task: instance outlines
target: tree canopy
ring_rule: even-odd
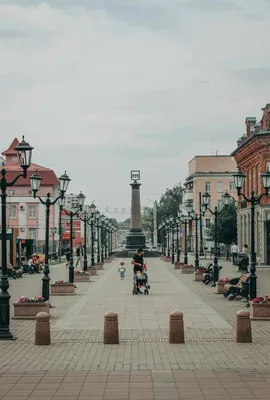
[[[158,221],[164,221],[167,217],[174,216],[172,217],[177,217],[177,212],[178,214],[180,204],[182,204],[185,188],[180,184],[182,183],[178,183],[171,189],[167,189],[165,193],[161,196],[158,209]]]
[[[229,245],[237,241],[237,214],[236,201],[232,200],[230,204],[218,215],[217,224],[217,238],[218,242]],[[208,230],[209,237],[214,240],[214,224],[211,224]]]

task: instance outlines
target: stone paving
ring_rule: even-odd
[[[221,295],[214,294],[214,289],[193,281],[191,275],[182,275],[170,265],[157,259],[148,259],[150,288],[150,296],[132,296],[132,267],[129,260],[125,260],[128,272],[124,281],[120,280],[117,273],[119,260],[105,266],[105,271],[99,271],[99,276],[93,277],[91,283],[77,283],[77,296],[61,297],[50,297],[55,308],[51,309],[52,344],[48,346],[34,346],[34,321],[12,320],[12,332],[19,338],[14,342],[0,342],[0,399],[40,400],[61,399],[141,399],[269,399],[270,379],[270,355],[269,322],[252,322],[253,344],[235,344],[235,316],[237,311],[244,308],[244,304],[239,301],[230,302]],[[41,274],[9,282],[13,302],[23,295],[38,295],[41,291]],[[169,313],[174,310],[182,311],[184,316],[186,343],[181,345],[169,345],[168,340]],[[118,312],[121,344],[112,346],[102,344],[104,314],[108,311]],[[270,282],[270,274],[266,269],[258,271],[258,291],[266,290]],[[68,279],[68,270],[63,266],[52,266],[50,279]],[[226,276],[239,275],[229,263],[223,263],[222,275]]]

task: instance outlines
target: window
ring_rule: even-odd
[[[206,218],[205,221],[205,226],[207,229],[210,228],[211,223],[211,219],[210,218]]]
[[[14,205],[10,205],[9,208],[9,218],[16,218],[16,206]]]
[[[205,192],[206,192],[210,193],[211,191],[211,182],[205,182]]]
[[[28,211],[28,217],[31,218],[35,218],[36,216],[36,206],[34,205],[30,205]]]
[[[9,190],[8,193],[9,196],[15,196],[15,191],[13,190]]]
[[[229,191],[231,192],[235,191],[235,185],[234,181],[230,181],[232,182],[229,182]]]
[[[29,228],[28,235],[29,239],[37,240],[36,239],[36,228]]]
[[[224,182],[221,181],[217,182],[217,191],[218,193],[222,193],[223,191],[223,183]]]

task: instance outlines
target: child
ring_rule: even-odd
[[[126,271],[125,267],[125,263],[123,262],[124,261],[120,262],[120,267],[118,271],[119,274],[120,272],[120,277],[122,281],[125,277],[125,271]]]

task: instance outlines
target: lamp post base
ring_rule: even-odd
[[[15,340],[16,338],[10,331],[10,307],[9,303],[11,295],[6,291],[0,293],[0,340]]]
[[[70,264],[69,269],[69,283],[74,283],[74,265],[72,264]]]

